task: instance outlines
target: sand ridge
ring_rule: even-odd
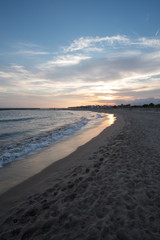
[[[160,140],[160,114],[156,113],[134,112],[125,111],[121,113],[125,122],[125,126],[109,139],[106,137],[92,154],[87,154],[87,160],[77,163],[72,169],[70,166],[63,176],[58,178],[52,182],[51,175],[48,186],[41,191],[30,195],[17,206],[13,208],[11,214],[8,213],[2,222],[0,229],[0,239],[4,240],[13,239],[61,239],[65,240],[72,239],[112,239],[116,240],[145,239],[160,239],[160,170],[160,150],[159,146]],[[83,146],[81,150],[83,153]]]

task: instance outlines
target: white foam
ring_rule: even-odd
[[[74,112],[72,114],[72,111],[70,115],[73,115],[73,119],[71,124],[65,124],[60,127],[58,127],[58,126],[51,130],[43,130],[43,128],[35,135],[29,135],[31,136],[26,135],[22,140],[16,141],[16,143],[7,144],[0,148],[0,167],[2,167],[6,164],[13,161],[18,160],[27,155],[32,154],[42,149],[47,147],[51,144],[55,142],[60,141],[66,136],[69,136],[82,129],[86,129],[90,127],[94,127],[94,123],[95,124],[100,121],[100,119],[107,115],[103,113],[95,113],[91,112],[85,113],[77,112],[77,116]],[[62,120],[64,117],[64,123],[65,121],[64,114],[63,112]],[[75,123],[74,120],[74,116],[76,116],[75,120]],[[78,115],[79,120],[76,120]],[[81,117],[83,116],[82,114],[86,117]],[[46,122],[42,122],[43,124]]]
[[[82,127],[86,125],[90,120],[85,118],[83,118],[79,121],[72,124],[68,124],[63,126],[63,127],[55,129],[56,130],[46,132],[39,134],[39,135],[24,139],[23,142],[20,142],[17,144],[10,145],[5,148],[3,153],[1,153],[0,162],[0,167],[10,162],[17,160],[21,157],[35,152],[48,146],[52,143],[60,140],[65,136],[71,135],[82,128]]]

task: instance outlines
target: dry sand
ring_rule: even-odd
[[[0,239],[3,240],[17,239],[28,240],[50,239],[54,240],[87,239],[91,240],[110,239],[118,240],[143,239],[148,240],[160,239],[160,113],[123,111],[122,110],[115,124],[105,130],[98,136],[80,148],[69,156],[53,164],[40,173],[31,178],[0,196]]]

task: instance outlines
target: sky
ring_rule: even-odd
[[[156,104],[160,102],[160,0],[41,0],[0,0],[0,107],[65,107],[89,105],[142,104],[152,102]]]

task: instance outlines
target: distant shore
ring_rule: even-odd
[[[41,107],[35,108],[24,108],[26,107],[20,108],[0,108],[0,111],[11,110],[68,110],[78,110],[95,111],[99,111],[122,110],[133,110],[150,111],[160,111],[160,104],[156,104],[150,103],[151,104],[135,105],[129,105],[131,104],[122,105],[124,104],[112,106],[106,105],[92,105],[84,106],[70,107],[54,108],[56,107],[42,108]]]
[[[4,240],[17,239],[49,239],[59,240],[64,239],[118,239],[156,239],[160,239],[159,222],[160,201],[159,192],[160,170],[160,160],[159,162],[160,150],[159,146],[160,138],[160,127],[159,120],[160,114],[155,112],[133,111],[114,111],[117,117],[116,123],[106,129],[99,135],[67,157],[51,165],[40,173],[27,180],[4,194],[0,196],[0,238]]]

